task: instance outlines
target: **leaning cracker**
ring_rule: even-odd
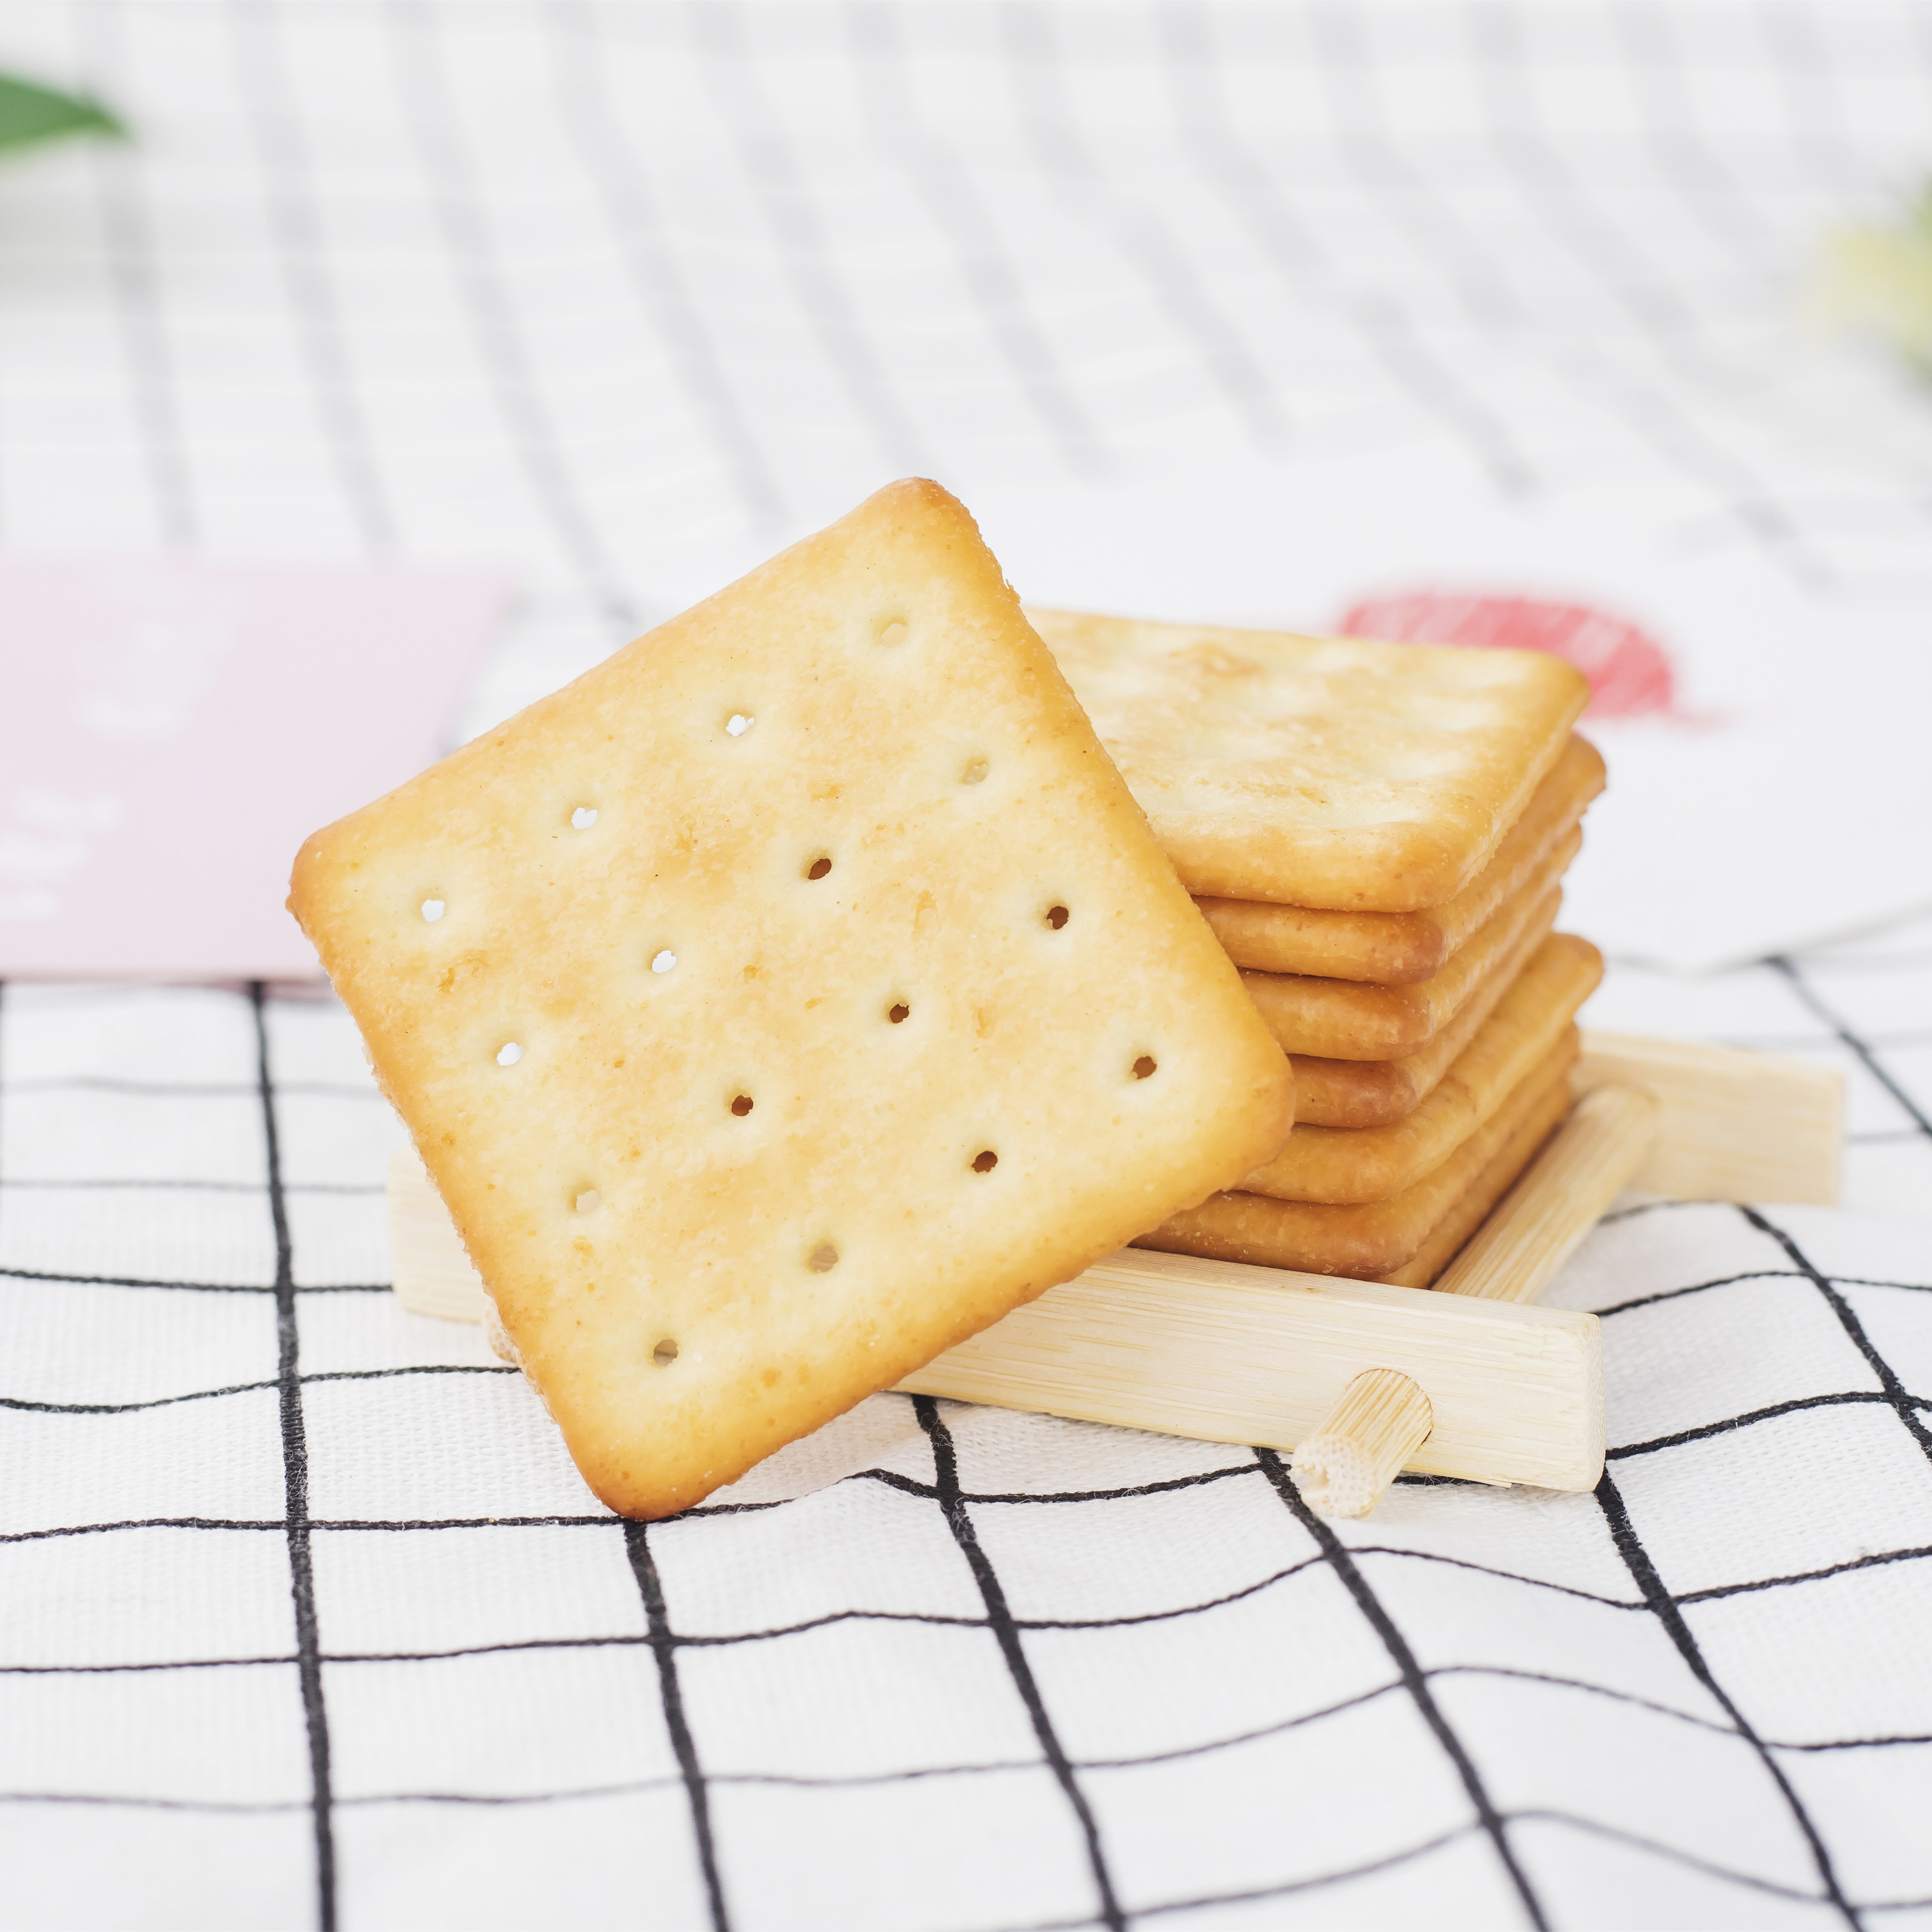
[[[1292,1076],[962,506],[934,484],[901,483],[303,848],[291,904],[316,944],[498,1308],[510,1339],[590,1485],[614,1509],[648,1517],[674,1511],[1276,1151],[1292,1121]]]
[[[1538,924],[1548,931],[1562,896],[1552,870],[1536,874],[1432,979],[1408,986],[1366,985],[1318,977],[1243,972],[1243,981],[1277,1041],[1291,1054],[1360,1060],[1400,1059],[1420,1051],[1490,982],[1526,930]]]
[[[1515,1178],[1514,1172],[1484,1192],[1503,1168],[1503,1149],[1520,1146],[1519,1172],[1569,1105],[1568,1073],[1580,1052],[1580,1036],[1568,1028],[1501,1100],[1489,1119],[1439,1166],[1392,1198],[1370,1203],[1334,1204],[1288,1202],[1240,1190],[1225,1192],[1172,1216],[1134,1245],[1216,1259],[1368,1280],[1385,1279],[1428,1249],[1436,1228],[1468,1207],[1478,1222]],[[1468,1237],[1466,1228],[1454,1243],[1458,1249]]]
[[[1551,920],[1532,922],[1454,1017],[1440,1028],[1424,1048],[1398,1060],[1362,1061],[1291,1055],[1296,1082],[1296,1114],[1298,1124],[1354,1129],[1393,1125],[1412,1114],[1472,1042],[1529,961],[1549,938]]]
[[[1346,910],[1410,911],[1450,901],[1482,869],[1559,756],[1589,694],[1582,675],[1558,658],[1536,652],[1397,644],[1139,621],[1045,610],[1030,612],[1192,893]]]
[[[1601,955],[1589,943],[1571,934],[1555,934],[1545,941],[1472,1043],[1414,1112],[1391,1126],[1358,1130],[1301,1126],[1278,1156],[1242,1178],[1241,1190],[1286,1200],[1321,1203],[1359,1203],[1384,1200],[1400,1192],[1448,1158],[1490,1114],[1567,1026],[1602,977]]]
[[[1388,985],[1402,985],[1428,979],[1560,849],[1556,871],[1565,870],[1581,845],[1579,820],[1604,785],[1604,762],[1594,747],[1575,735],[1486,866],[1460,892],[1441,906],[1409,913],[1344,912],[1204,896],[1196,902],[1237,965],[1267,972],[1309,975]]]

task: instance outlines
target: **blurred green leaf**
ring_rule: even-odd
[[[103,105],[88,98],[67,94],[9,74],[0,74],[0,152],[84,133],[122,137],[127,132],[122,123]]]
[[[1919,379],[1932,382],[1932,183],[1927,183],[1891,224],[1846,227],[1829,236],[1820,291],[1826,319],[1866,328],[1886,340]]]

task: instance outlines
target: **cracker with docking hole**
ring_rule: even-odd
[[[1553,922],[1562,896],[1553,869],[1538,872],[1431,979],[1409,986],[1387,986],[1310,976],[1260,974],[1244,969],[1242,977],[1270,1030],[1286,1052],[1322,1058],[1367,1060],[1403,1059],[1424,1049],[1492,979],[1525,931],[1539,923],[1546,932]]]
[[[934,484],[896,485],[304,847],[290,904],[312,937],[496,1306],[509,1340],[592,1490],[627,1515],[673,1512],[1278,1150],[1292,1121],[1292,1075],[962,507]]]
[[[1400,1060],[1370,1062],[1292,1054],[1296,1081],[1297,1123],[1349,1129],[1389,1126],[1408,1117],[1435,1088],[1444,1075],[1474,1039],[1531,958],[1547,939],[1562,896],[1550,894],[1550,918],[1532,920],[1453,1019],[1438,1029],[1426,1047]]]
[[[1423,1287],[1445,1267],[1562,1118],[1570,1102],[1568,1076],[1580,1052],[1576,1029],[1568,1027],[1501,1100],[1488,1119],[1443,1162],[1393,1198],[1360,1204],[1287,1202],[1242,1190],[1228,1191],[1177,1214],[1136,1242],[1135,1246],[1221,1260]],[[1438,1250],[1432,1237],[1448,1222],[1446,1252]]]
[[[1480,873],[1560,757],[1589,695],[1586,680],[1570,664],[1538,652],[1429,647],[1036,610],[1030,612],[1191,893],[1341,910],[1412,911],[1450,902]]]
[[[1242,1178],[1241,1191],[1312,1203],[1359,1203],[1385,1200],[1405,1190],[1445,1160],[1480,1124],[1546,1052],[1602,978],[1602,956],[1590,943],[1570,934],[1552,934],[1536,952],[1471,1043],[1412,1114],[1390,1126],[1358,1130],[1301,1126],[1276,1158]]]
[[[1593,746],[1574,736],[1483,870],[1455,897],[1438,907],[1409,913],[1342,912],[1236,899],[1201,897],[1196,902],[1237,965],[1262,971],[1307,975],[1386,985],[1404,985],[1430,978],[1560,845],[1569,854],[1556,868],[1563,871],[1580,846],[1580,820],[1604,784],[1604,760]]]

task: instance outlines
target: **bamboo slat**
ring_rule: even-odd
[[[1678,1198],[1772,1203],[1834,1203],[1838,1197],[1843,1129],[1844,1079],[1835,1070],[1798,1059],[1719,1046],[1586,1030],[1572,1084],[1580,1094],[1607,1083],[1642,1087],[1657,1094],[1662,1107],[1657,1145],[1628,1184],[1640,1191]]]
[[[1521,1303],[1533,1302],[1636,1172],[1649,1159],[1657,1139],[1662,1106],[1646,1088],[1609,1084],[1593,1088],[1576,1102],[1562,1126],[1433,1286],[1433,1292]]]

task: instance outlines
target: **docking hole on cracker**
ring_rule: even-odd
[[[808,1257],[808,1265],[812,1271],[821,1274],[830,1272],[838,1263],[839,1258],[838,1249],[829,1242],[823,1242],[816,1246]]]
[[[988,761],[985,757],[976,757],[968,760],[961,772],[959,782],[965,785],[976,785],[984,781],[988,772]]]
[[[579,806],[572,812],[569,822],[574,829],[582,830],[590,829],[596,824],[598,814],[596,808]]]
[[[598,1190],[594,1187],[587,1187],[575,1192],[572,1203],[574,1212],[580,1215],[586,1215],[595,1213],[601,1205],[601,1198]]]
[[[751,729],[755,721],[752,716],[742,712],[734,712],[728,718],[724,728],[727,734],[735,738],[742,736]]]
[[[821,854],[815,857],[805,870],[804,876],[809,880],[816,881],[826,877],[832,868],[832,861],[830,856]]]
[[[513,1040],[505,1042],[494,1055],[497,1066],[506,1067],[514,1066],[523,1058],[524,1048],[519,1042]]]
[[[1057,932],[1064,928],[1070,916],[1069,909],[1064,904],[1056,904],[1051,907],[1045,914],[1045,922],[1052,929]]]
[[[1131,1071],[1135,1079],[1143,1081],[1150,1077],[1157,1070],[1157,1062],[1151,1055],[1142,1054],[1132,1062]]]
[[[661,1368],[667,1366],[676,1360],[679,1354],[678,1345],[674,1339],[667,1337],[659,1340],[656,1345],[652,1352],[652,1359],[655,1365]]]
[[[892,648],[903,644],[909,636],[909,626],[903,616],[895,615],[886,618],[878,626],[875,634],[879,644]]]
[[[741,1118],[748,1115],[753,1111],[754,1102],[749,1095],[741,1092],[734,1097],[730,1104],[730,1110],[734,1115]]]
[[[971,1162],[972,1169],[975,1173],[985,1174],[991,1172],[998,1166],[998,1156],[994,1150],[986,1149],[980,1152]]]
[[[427,898],[422,902],[420,908],[421,916],[425,922],[434,923],[442,917],[446,910],[446,902],[440,898]]]
[[[677,956],[675,952],[668,949],[660,950],[653,956],[650,962],[651,971],[660,975],[670,972],[677,964]]]
[[[910,1016],[910,1006],[904,1001],[898,1001],[891,1005],[887,1010],[886,1016],[890,1023],[896,1025],[902,1023]]]

